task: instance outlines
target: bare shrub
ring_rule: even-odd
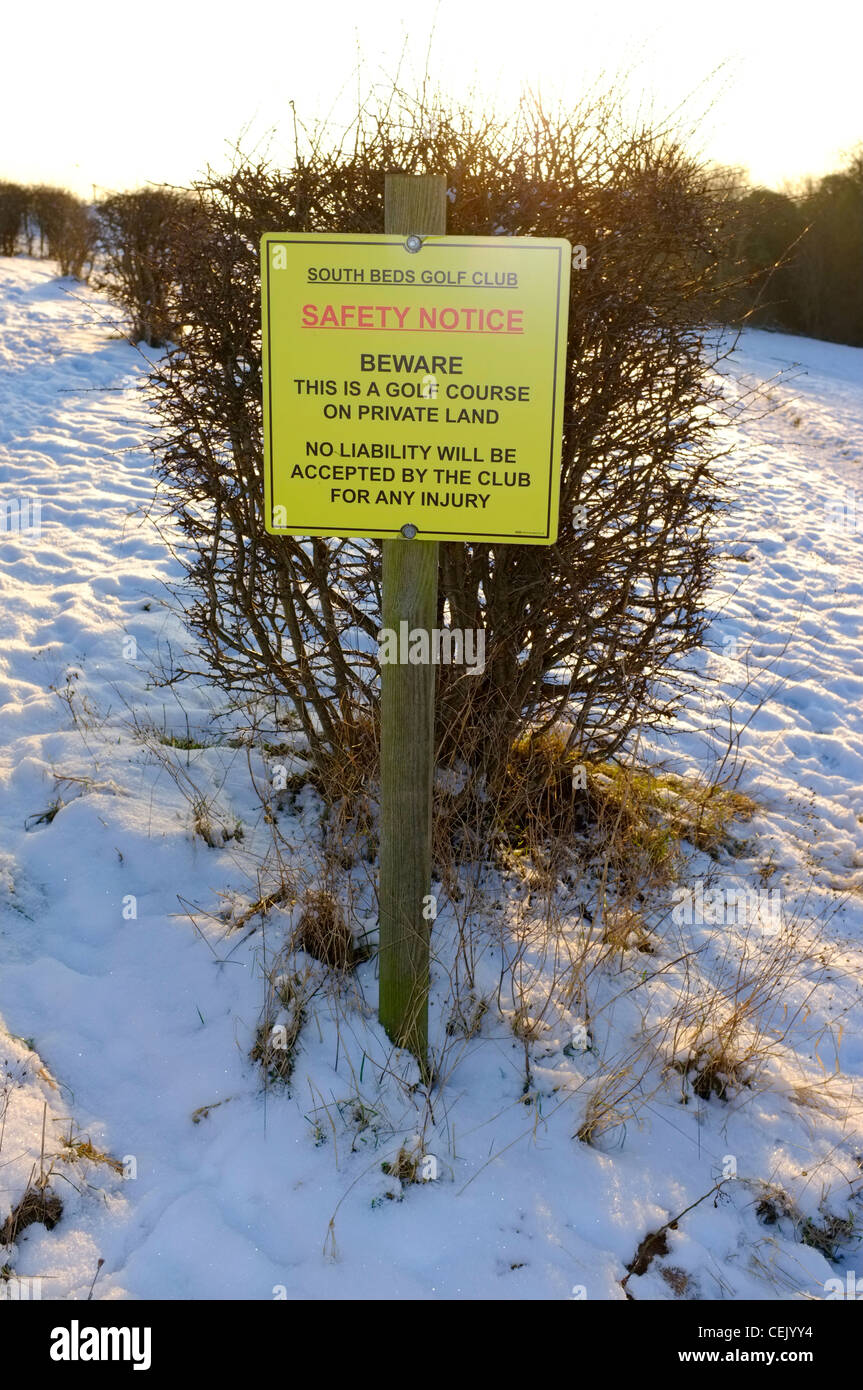
[[[684,683],[680,659],[703,638],[701,603],[711,571],[710,523],[719,505],[711,418],[716,399],[703,332],[716,311],[722,205],[708,177],[664,131],[626,130],[607,101],[551,118],[530,101],[510,120],[394,99],[385,113],[361,117],[343,148],[300,147],[288,172],[247,161],[196,186],[207,224],[179,248],[169,316],[184,325],[183,341],[151,377],[163,426],[158,461],[166,499],[185,535],[192,604],[188,612],[216,678],[228,689],[253,690],[295,710],[319,764],[375,706],[377,691],[374,654],[380,622],[380,554],[375,542],[269,537],[263,531],[259,242],[265,230],[379,231],[383,224],[384,171],[445,172],[451,192],[450,232],[561,235],[587,247],[587,267],[572,276],[559,541],[554,547],[442,544],[439,612],[453,627],[486,629],[486,671],[467,680],[458,667],[441,668],[437,709],[440,757],[465,760],[491,779],[503,775],[511,744],[523,730],[567,718],[573,745],[608,756],[622,747],[636,723],[658,723],[672,715]]]
[[[99,243],[104,266],[97,285],[106,291],[125,309],[130,321],[130,335],[133,341],[144,341],[152,348],[164,347],[176,335],[177,325],[168,306],[176,267],[176,245],[181,234],[194,235],[191,227],[195,213],[194,201],[184,195],[166,188],[148,188],[132,192],[116,194],[100,202],[97,208],[100,226]]]
[[[94,213],[79,199],[65,190],[48,186],[38,186],[30,191],[29,204],[29,217],[38,229],[40,241],[40,253],[58,261],[61,275],[81,279],[85,278],[85,266],[92,267],[98,232],[98,223]]]

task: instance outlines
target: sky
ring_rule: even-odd
[[[685,130],[697,129],[691,143],[706,157],[747,169],[754,182],[774,186],[841,167],[844,152],[863,140],[859,61],[863,38],[863,7],[844,0],[822,0],[815,6],[795,0],[724,0],[721,5],[696,4],[695,0],[605,0],[561,5],[549,0],[346,1],[226,0],[92,0],[82,8],[45,0],[37,6],[5,6],[1,32],[6,58],[0,94],[0,178],[60,184],[86,196],[152,182],[186,183],[209,164],[223,168],[238,141],[288,161],[294,109],[307,126],[328,118],[334,131],[346,126],[359,93],[364,100],[398,74],[404,86],[416,89],[427,66],[433,82],[456,99],[471,91],[499,111],[510,109],[525,86],[540,90],[547,102],[572,102],[604,73],[637,106],[663,115],[680,110]]]

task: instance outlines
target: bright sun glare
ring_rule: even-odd
[[[445,0],[410,11],[391,0],[360,8],[342,1],[315,8],[249,0],[240,7],[221,0],[155,0],[145,5],[94,0],[81,24],[68,24],[68,6],[49,0],[38,8],[38,26],[25,6],[8,10],[3,22],[6,53],[30,54],[31,61],[8,65],[0,95],[5,130],[14,132],[0,160],[0,177],[28,182],[48,181],[89,195],[93,188],[127,188],[148,181],[185,183],[208,163],[219,166],[241,135],[245,149],[268,140],[276,158],[290,149],[291,101],[307,124],[331,115],[335,129],[342,128],[357,100],[398,74],[405,87],[416,89],[427,66],[433,82],[455,98],[473,92],[502,111],[512,106],[525,84],[540,89],[548,100],[572,101],[604,76],[628,92],[631,105],[665,114],[682,108],[684,129],[697,128],[693,143],[708,157],[747,168],[754,181],[771,185],[832,169],[861,137],[858,70],[862,11],[835,0],[824,0],[815,12],[793,0],[782,6],[763,0],[728,0],[719,8],[667,0],[648,8],[634,0],[609,0],[598,8],[540,0]]]

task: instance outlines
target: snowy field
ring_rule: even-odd
[[[148,415],[138,386],[147,361],[121,337],[109,303],[27,259],[0,260],[0,650],[0,1224],[34,1181],[46,1178],[64,1208],[54,1228],[32,1223],[0,1255],[11,1279],[40,1279],[42,1298],[187,1298],[800,1299],[833,1297],[849,1270],[863,1269],[859,1232],[863,1215],[863,350],[749,331],[728,366],[728,398],[769,381],[729,432],[728,470],[736,485],[709,649],[699,655],[708,693],[650,753],[673,767],[710,771],[731,737],[757,812],[718,861],[692,851],[687,873],[694,884],[761,887],[782,910],[755,923],[676,922],[668,910],[654,923],[655,955],[628,951],[596,986],[589,1020],[561,1009],[526,1042],[514,1034],[492,927],[478,965],[478,990],[494,1001],[471,1038],[448,1033],[450,913],[436,923],[431,1029],[447,1078],[428,1100],[410,1058],[395,1053],[377,1023],[373,960],[335,990],[314,961],[300,966],[308,999],[290,1087],[267,1086],[251,1058],[273,968],[296,920],[292,904],[244,922],[242,913],[274,882],[274,837],[254,785],[270,787],[277,758],[205,682],[167,687],[157,679],[190,645],[167,588],[180,574],[153,519]],[[755,1018],[757,1067],[727,1098],[695,1096],[655,1040],[685,995],[720,1010],[741,970],[776,985]],[[321,805],[310,787],[283,798],[277,821],[297,903],[321,873],[316,847]],[[594,1146],[574,1138],[598,1085],[614,1096],[614,1121]],[[429,1181],[403,1184],[384,1169],[404,1146],[423,1156]],[[626,1272],[644,1238],[685,1212],[643,1272]],[[360,864],[337,885],[361,918],[371,910]],[[500,922],[517,907],[518,885],[501,885]],[[541,962],[529,987],[542,1000]]]

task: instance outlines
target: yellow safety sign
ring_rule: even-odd
[[[557,535],[571,246],[566,240],[546,238],[266,233],[261,243],[262,287],[266,531],[276,534],[553,544]]]

